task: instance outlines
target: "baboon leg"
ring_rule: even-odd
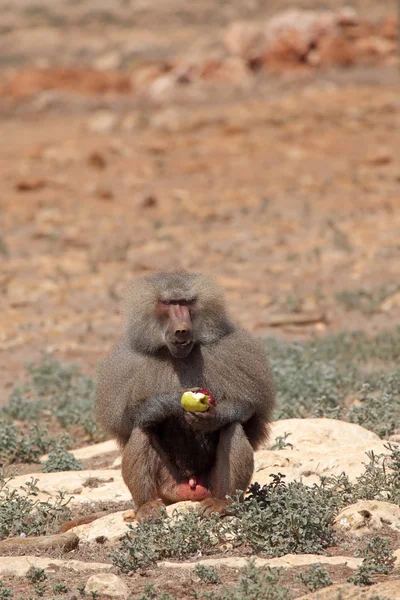
[[[234,497],[237,490],[245,491],[250,483],[254,468],[254,453],[241,424],[237,423],[232,423],[221,430],[217,451],[216,463],[210,475],[210,485],[212,493],[212,497],[201,502],[201,511],[204,516],[217,512],[222,514],[227,512],[229,503],[226,499],[226,496]]]
[[[158,474],[160,466],[160,458],[151,442],[151,438],[143,431],[137,428],[133,430],[129,440],[123,451],[122,462],[122,475],[125,483],[129,489],[137,509],[136,518],[140,521],[155,514],[163,503],[159,498],[158,489]]]

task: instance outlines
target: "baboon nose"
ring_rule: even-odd
[[[183,324],[179,324],[175,330],[175,335],[182,336],[186,335],[190,332],[190,328],[187,325]]]

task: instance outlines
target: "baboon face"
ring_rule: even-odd
[[[192,314],[194,310],[194,301],[189,301],[182,298],[172,298],[160,301],[158,305],[158,313],[161,318],[165,328],[165,342],[168,349],[172,355],[177,358],[184,358],[189,355],[195,343],[193,331],[192,318]]]

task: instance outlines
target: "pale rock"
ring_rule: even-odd
[[[121,53],[115,50],[116,51],[111,51],[101,55],[95,59],[94,64],[95,68],[101,70],[115,70],[121,67],[122,61],[122,57]]]
[[[79,572],[92,571],[96,571],[100,570],[105,571],[112,569],[112,564],[91,562],[87,563],[76,560],[68,560],[31,556],[2,556],[0,560],[0,577],[25,577],[31,567],[40,568],[49,573],[58,571],[59,568],[64,568]]]
[[[101,597],[103,595],[114,598],[127,598],[129,594],[128,588],[125,582],[121,578],[114,574],[110,573],[99,573],[91,576],[86,583],[85,589],[86,595],[97,592]]]
[[[330,11],[319,12],[311,10],[290,9],[272,17],[267,23],[265,27],[265,33],[268,43],[269,48],[281,40],[292,40],[294,50],[296,50],[301,57],[312,45],[316,45],[323,36],[330,34],[334,34],[337,30],[337,17]]]
[[[319,564],[336,566],[341,565],[345,565],[351,569],[355,570],[359,567],[363,559],[359,558],[344,556],[329,556],[309,554],[289,554],[276,558],[264,558],[254,557],[256,567],[266,567],[284,569],[298,568],[304,566]],[[250,557],[223,557],[221,558],[208,558],[194,562],[181,562],[179,563],[166,561],[158,563],[158,567],[184,569],[191,569],[198,564],[211,567],[225,567],[239,569],[245,567]]]
[[[104,134],[109,133],[115,129],[117,123],[117,119],[116,115],[109,111],[101,110],[96,112],[90,119],[87,124],[87,128],[93,133]]]
[[[226,47],[231,53],[247,60],[251,60],[262,56],[265,51],[266,45],[266,37],[261,25],[259,23],[242,21],[236,21],[229,25],[224,35],[223,40]]]
[[[320,476],[339,475],[344,471],[353,483],[365,470],[365,465],[369,462],[366,452],[373,449],[376,454],[388,454],[385,444],[376,434],[358,425],[332,419],[320,418],[322,419],[293,419],[278,421],[272,424],[269,444],[272,445],[277,437],[290,432],[286,442],[292,444],[294,448],[277,451],[262,449],[255,453],[255,470],[252,481],[263,485],[271,482],[270,475],[280,472],[286,476],[285,481],[289,482],[301,479],[306,485],[312,485],[320,481]]]
[[[68,451],[78,460],[86,460],[97,457],[105,455],[109,453],[115,452],[119,450],[118,443],[114,440],[110,440],[95,444],[81,448]],[[47,454],[40,457],[40,462],[45,462],[48,458]]]
[[[383,312],[390,312],[395,309],[399,309],[400,307],[400,291],[393,294],[388,297],[381,303],[379,308]]]
[[[334,521],[334,526],[336,531],[345,532],[350,532],[354,535],[359,536],[372,531],[377,531],[381,529],[385,526],[389,526],[393,531],[400,531],[400,507],[394,504],[388,502],[369,500],[370,501],[363,500],[344,508],[337,516]]]
[[[104,501],[123,502],[131,500],[131,496],[128,489],[123,481],[120,471],[114,471],[103,469],[98,470],[92,470],[46,473],[36,473],[32,476],[38,480],[37,485],[40,490],[37,497],[38,500],[48,501],[51,498],[55,498],[60,490],[73,495],[70,502],[70,506],[74,506],[86,503],[95,503]],[[18,476],[11,480],[7,485],[10,490],[17,489],[19,494],[24,495],[25,493],[21,488],[24,484],[32,478],[28,474]]]
[[[106,542],[115,543],[122,539],[129,530],[129,524],[136,528],[137,522],[135,519],[135,509],[125,511],[120,511],[107,515],[96,520],[91,523],[74,527],[71,531],[79,537],[81,543],[90,543],[95,542],[102,543]],[[175,511],[180,514],[184,514],[199,507],[199,503],[188,501],[186,502],[180,502],[170,505],[166,509],[167,513],[170,518],[174,516]]]
[[[133,526],[137,526],[137,522],[134,521],[134,511],[119,511],[100,518],[91,523],[78,526],[70,530],[79,537],[81,543],[89,543],[94,542],[103,543],[107,541],[112,542],[116,542],[122,539],[129,530],[128,525],[131,522]]]
[[[307,594],[296,600],[371,600],[378,597],[387,600],[400,600],[400,579],[395,579],[362,588],[349,584],[336,584],[312,593]]]

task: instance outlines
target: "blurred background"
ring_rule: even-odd
[[[185,0],[2,0],[0,34],[0,371],[0,403],[4,402],[25,364],[47,350],[92,370],[119,333],[118,299],[131,276],[174,266],[213,273],[225,287],[233,317],[256,334],[301,340],[343,330],[360,329],[372,333],[391,327],[400,318],[400,69],[398,43],[398,1],[359,0],[346,5],[342,1]]]

